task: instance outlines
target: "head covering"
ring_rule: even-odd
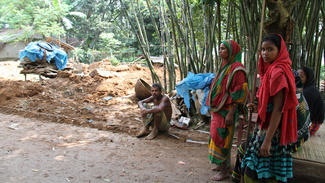
[[[235,41],[231,40],[223,40],[222,43],[227,47],[228,53],[229,55],[227,61],[228,59],[228,63],[235,61],[236,63],[236,61],[241,62],[241,58],[242,54],[241,53],[241,49],[240,47]]]
[[[271,74],[275,74],[274,71],[280,68],[283,72],[287,80],[288,84],[288,88],[285,89],[284,98],[284,104],[282,114],[281,128],[281,132],[280,145],[284,145],[295,142],[297,138],[297,122],[296,107],[298,103],[296,95],[295,79],[291,70],[291,61],[287,50],[286,45],[281,35],[274,35],[281,38],[281,44],[280,48],[278,55],[275,60],[271,63],[264,62],[262,55],[260,55],[259,64],[259,72],[261,79],[261,85],[257,94],[259,100],[258,111],[259,117],[261,124],[260,124],[262,129],[269,126],[266,123],[267,106],[270,102],[269,100],[271,96],[270,92],[271,78]]]
[[[240,63],[241,61],[241,49],[240,47],[235,41],[231,40],[225,40],[221,42],[227,47],[227,48],[229,56],[228,57],[226,61],[224,61],[220,69],[218,69],[216,76],[212,82],[206,103],[207,105],[213,107],[217,106],[220,108],[223,106],[228,96],[225,97],[226,89],[226,85],[229,76],[232,71],[239,66],[243,67],[244,68],[242,64]]]

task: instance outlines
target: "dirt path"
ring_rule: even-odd
[[[0,182],[15,183],[19,182],[30,183],[63,183],[68,182],[81,183],[130,182],[181,182],[192,183],[209,182],[208,178],[213,175],[207,156],[207,145],[190,144],[178,141],[167,136],[159,136],[157,140],[149,141],[135,138],[124,134],[120,134],[89,128],[85,128],[66,124],[62,124],[23,118],[19,116],[0,114],[0,150]],[[179,161],[185,162],[183,166]]]

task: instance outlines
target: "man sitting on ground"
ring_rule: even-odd
[[[160,84],[153,84],[151,90],[152,96],[138,102],[138,105],[141,111],[141,114],[143,118],[144,124],[144,126],[137,136],[138,137],[144,136],[144,135],[150,134],[145,138],[145,139],[149,140],[153,139],[158,135],[158,131],[167,132],[170,126],[170,122],[172,114],[172,110],[171,103],[168,97],[167,96],[162,94],[162,88]],[[149,108],[147,104],[148,103],[153,103],[154,105],[153,107]],[[152,126],[152,130],[149,134],[149,127]]]

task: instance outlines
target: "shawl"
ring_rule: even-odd
[[[268,123],[266,119],[267,113],[267,106],[269,102],[270,104],[269,98],[277,93],[271,93],[271,89],[270,86],[277,86],[279,81],[275,79],[276,80],[271,80],[271,75],[277,74],[280,75],[283,73],[285,75],[286,81],[280,81],[283,82],[287,82],[289,87],[285,88],[284,97],[284,104],[282,112],[281,129],[280,145],[285,145],[291,143],[296,142],[297,138],[297,121],[296,106],[298,105],[298,101],[296,96],[295,79],[291,70],[291,61],[284,41],[281,35],[277,35],[281,37],[281,51],[280,49],[277,58],[271,63],[265,63],[260,52],[259,67],[259,72],[261,80],[261,85],[257,93],[258,101],[258,112],[260,123],[261,129],[267,129]],[[273,73],[280,70],[283,71],[280,73]],[[284,88],[279,88],[275,91],[279,91]]]
[[[220,110],[224,105],[228,99],[229,95],[228,89],[233,78],[235,72],[239,71],[240,70],[245,72],[246,73],[244,66],[240,63],[241,59],[241,49],[237,43],[235,41],[231,40],[228,40],[221,42],[226,45],[229,55],[227,61],[224,61],[221,67],[218,71],[214,79],[211,84],[209,93],[206,102],[207,106],[211,106],[211,111],[216,112]]]
[[[315,82],[313,70],[307,67],[303,67],[302,69],[304,72],[306,76],[306,82],[303,87],[303,94],[307,101],[307,103],[309,107],[311,115],[311,120],[312,122],[316,122],[323,123],[324,117],[324,103],[321,96],[319,92],[315,87]]]

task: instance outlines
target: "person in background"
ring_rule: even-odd
[[[209,158],[211,162],[217,166],[213,169],[218,172],[212,177],[210,179],[215,181],[219,181],[229,177],[230,160],[230,156],[235,126],[235,122],[237,121],[239,112],[238,109],[238,105],[245,103],[247,100],[247,95],[248,91],[247,82],[246,71],[244,67],[241,63],[241,49],[235,41],[231,40],[226,40],[221,43],[219,50],[219,57],[223,60],[220,71],[219,69],[211,84],[208,96],[206,102],[207,106],[210,106],[211,118],[209,148]]]
[[[152,96],[138,102],[138,105],[141,111],[141,114],[143,119],[144,125],[142,129],[137,135],[137,137],[141,137],[147,135],[146,140],[150,140],[155,138],[158,134],[159,131],[164,132],[168,131],[172,114],[172,110],[171,103],[168,97],[167,96],[162,94],[162,88],[160,84],[154,84],[153,83],[152,88],[151,90]],[[150,108],[147,104],[152,102],[154,106]],[[151,133],[149,130],[150,125],[152,128]]]
[[[303,94],[307,101],[308,106],[310,111],[310,116],[312,123],[309,130],[310,130],[310,134],[311,136],[315,134],[324,120],[324,102],[321,96],[319,91],[317,89],[316,90],[313,70],[307,67],[304,67],[298,70],[298,71],[301,81],[303,85]]]

